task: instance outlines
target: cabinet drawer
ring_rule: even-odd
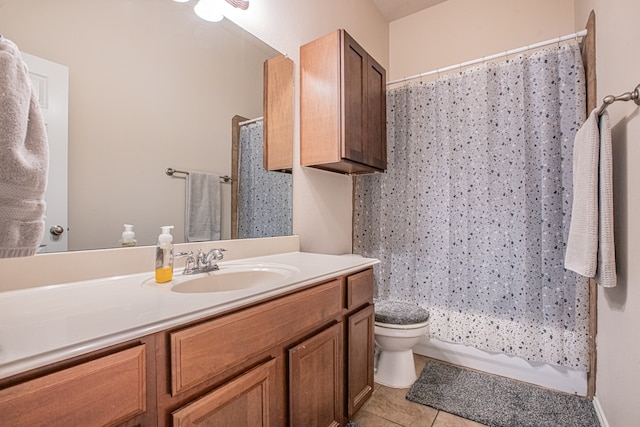
[[[347,277],[347,296],[346,301],[348,310],[365,304],[372,303],[373,299],[373,269],[368,269],[366,270]]]
[[[144,412],[146,408],[146,380],[145,345],[140,345],[135,347],[23,383],[0,391],[0,425],[12,426],[21,425],[53,425],[57,426],[86,425],[109,425],[124,421]]]
[[[174,396],[183,391],[199,384],[222,373],[226,370],[268,350],[280,343],[299,335],[309,329],[339,315],[342,309],[342,289],[340,280],[335,280],[325,284],[276,300],[232,314],[171,334],[171,372],[172,392]]]

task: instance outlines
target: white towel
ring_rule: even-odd
[[[610,287],[615,285],[615,256],[613,234],[613,206],[611,138],[608,112],[603,113],[601,127],[597,109],[592,112],[577,133],[574,141],[573,168],[573,196],[572,215],[565,259],[565,268],[587,277],[596,277],[600,285]]]
[[[604,287],[616,287],[617,281],[615,258],[613,190],[613,167],[611,133],[611,126],[608,112],[605,110],[600,119],[600,150],[599,173],[599,236],[598,259],[598,266],[595,279],[598,284]]]
[[[26,65],[22,61],[19,50],[13,42],[0,35],[0,257],[14,257],[34,255],[41,241],[44,231],[44,214],[45,210],[44,193],[46,188],[48,165],[48,144],[46,130],[36,95],[32,88]]]
[[[220,240],[220,177],[216,175],[192,172],[187,175],[186,188],[185,237],[187,242],[195,242],[215,240]]]

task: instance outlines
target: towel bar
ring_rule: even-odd
[[[177,170],[173,168],[168,168],[164,171],[168,176],[172,176],[177,173],[182,174],[189,175],[189,171],[185,171]],[[221,181],[225,183],[229,183],[233,180],[227,175],[223,175],[225,176],[220,176]]]

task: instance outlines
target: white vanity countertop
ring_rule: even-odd
[[[291,252],[281,254],[257,257],[219,263],[220,267],[241,263],[283,264],[295,268],[290,277],[274,284],[227,292],[193,293],[181,293],[170,291],[171,286],[196,276],[183,276],[177,267],[172,282],[160,285],[155,283],[153,272],[20,290],[0,292],[0,379],[22,372],[132,339],[140,337],[279,294],[339,275],[351,273],[376,264],[378,260],[356,256],[344,256]]]

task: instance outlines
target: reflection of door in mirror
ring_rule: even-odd
[[[67,198],[68,106],[68,81],[69,71],[68,67],[22,52],[21,55],[29,70],[29,74],[40,105],[47,132],[49,147],[49,166],[45,199],[46,204],[45,221],[45,232],[38,252],[42,253],[66,251],[68,242]]]

